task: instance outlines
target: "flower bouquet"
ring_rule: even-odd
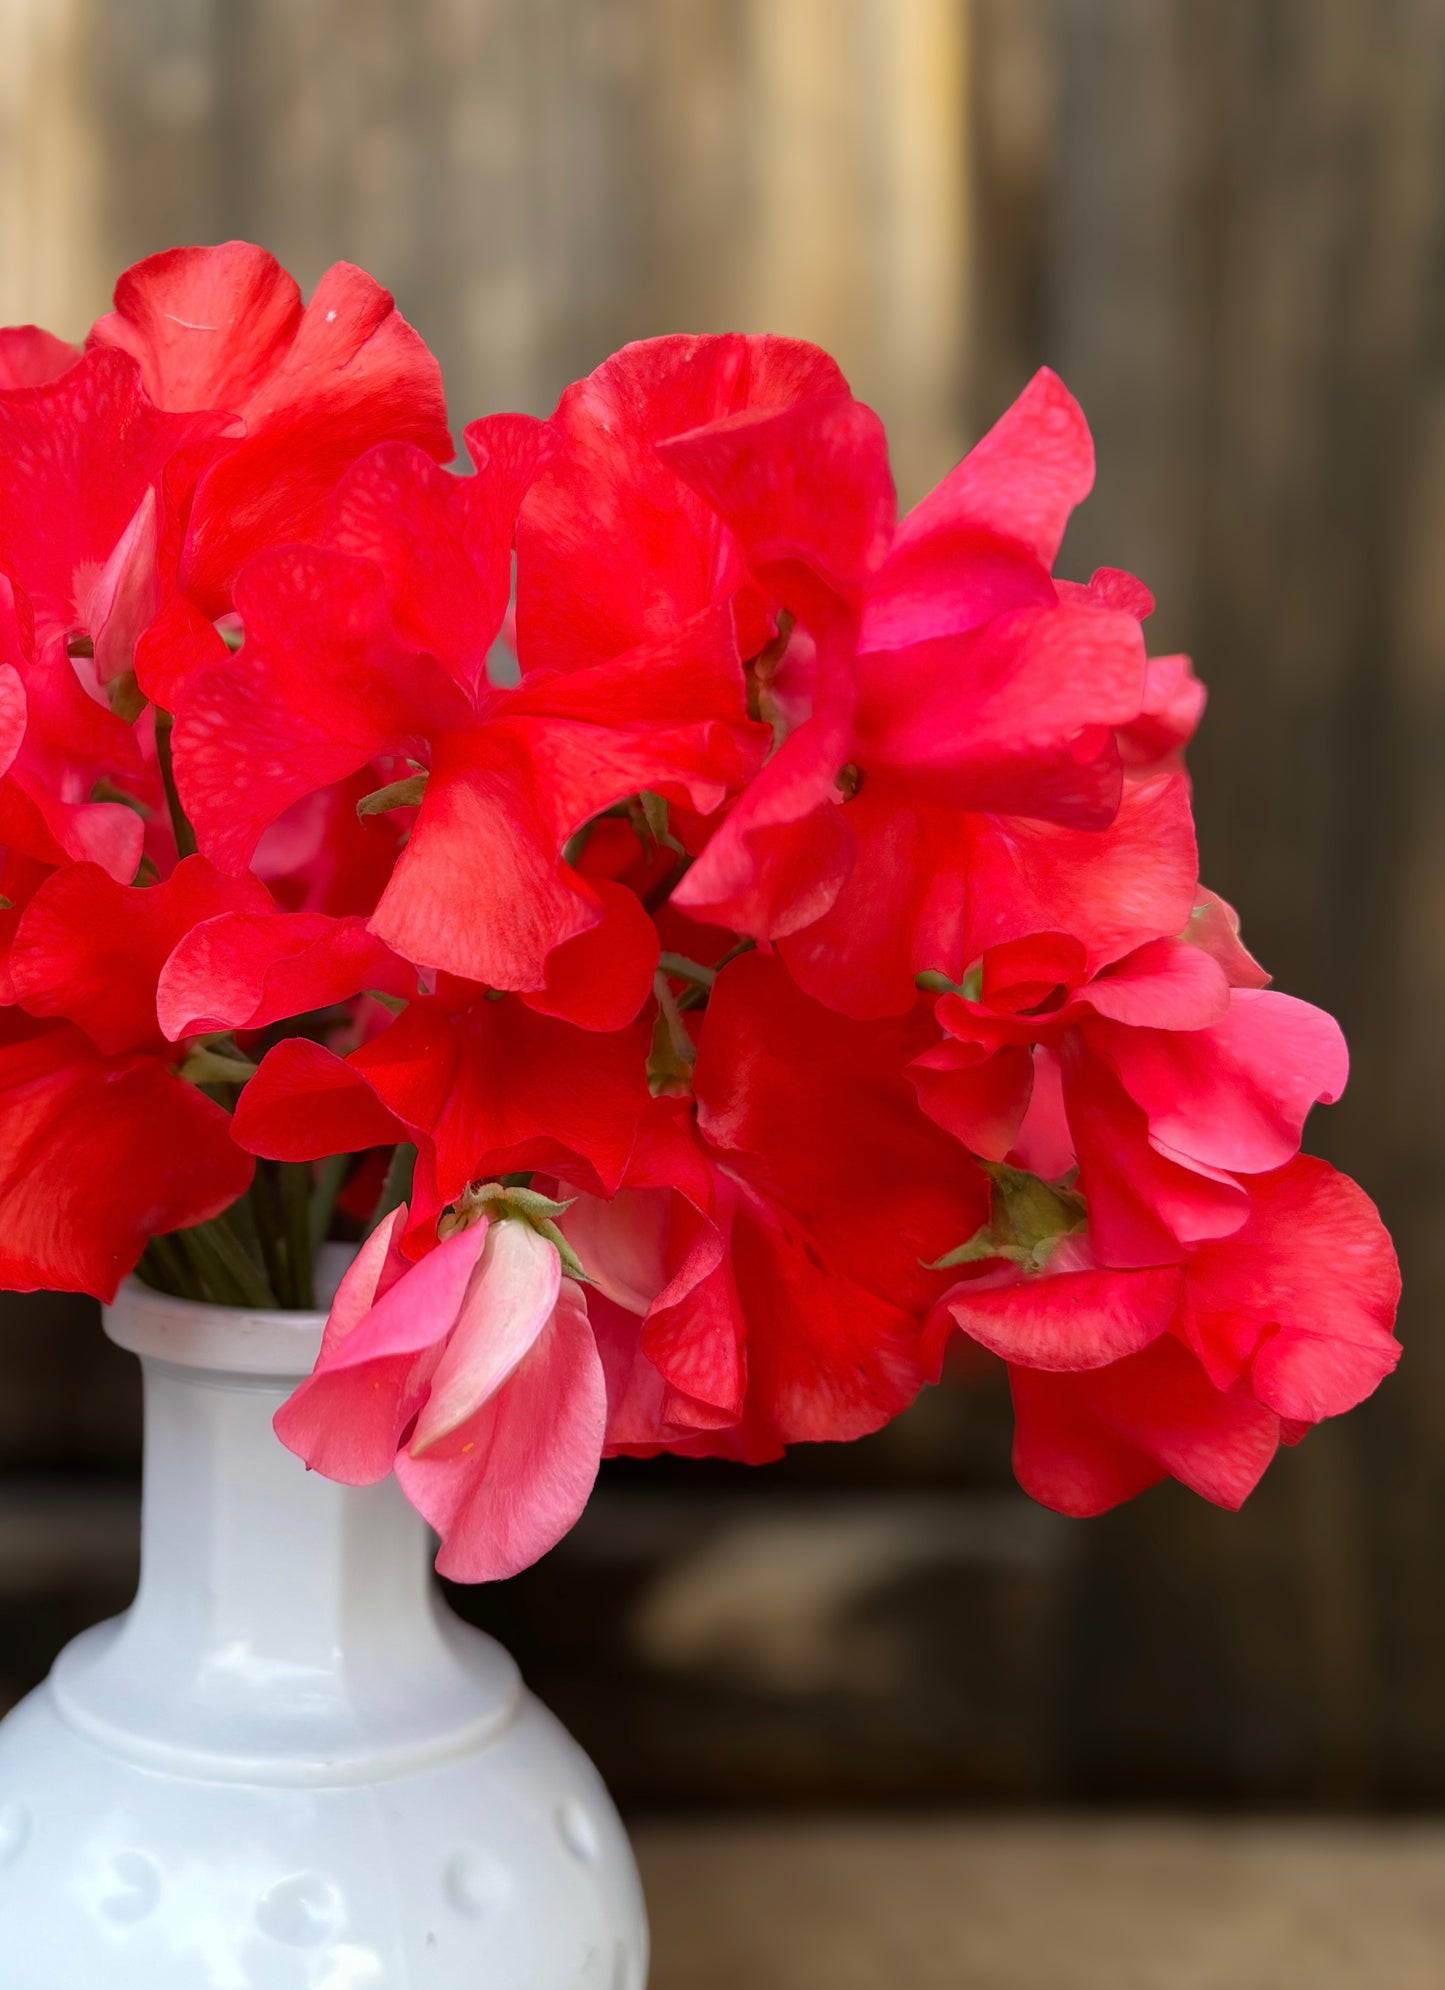
[[[908,1408],[960,1333],[1008,1365],[1019,1483],[1060,1512],[1094,1515],[1167,1476],[1236,1508],[1283,1444],[1361,1400],[1394,1365],[1395,1257],[1368,1197],[1298,1145],[1310,1106],[1339,1097],[1347,1053],[1330,1017],[1267,986],[1229,907],[1200,884],[1183,751],[1205,702],[1186,657],[1147,655],[1148,590],[1121,570],[1058,580],[1053,559],[1094,468],[1082,413],[1045,371],[951,474],[898,520],[883,428],[820,349],[783,337],[666,337],[629,346],[565,392],[550,419],[487,415],[463,430],[469,473],[455,474],[438,366],[377,283],[338,264],[309,300],[264,251],[232,244],[166,252],[129,270],[80,351],[31,327],[0,333],[0,980],[0,1285],[157,1296],[160,1306],[310,1314],[328,1241],[349,1247],[312,1368],[275,1414],[279,1440],[324,1478],[354,1488],[390,1479],[441,1538],[438,1568],[461,1581],[505,1577],[543,1554],[580,1516],[604,1455],[673,1453],[765,1462],[795,1443],[859,1438]]]

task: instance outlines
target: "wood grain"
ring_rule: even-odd
[[[1375,1990],[1438,1990],[1445,1953],[1445,1833],[1439,1826],[1348,1829],[1183,1824],[1155,1820],[1102,1825],[968,1821],[652,1824],[636,1837],[654,1931],[652,1990],[1018,1990]]]

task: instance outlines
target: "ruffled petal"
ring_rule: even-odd
[[[439,1446],[501,1389],[543,1331],[557,1302],[561,1278],[558,1249],[523,1220],[494,1221],[462,1302],[408,1444],[410,1457],[418,1458]]]
[[[948,1311],[965,1333],[1010,1363],[1048,1371],[1095,1370],[1140,1351],[1170,1327],[1179,1312],[1185,1284],[1182,1267],[1140,1271],[1070,1270],[999,1285],[965,1284],[948,1301]]]
[[[293,1036],[272,1048],[242,1092],[231,1125],[236,1144],[248,1153],[279,1160],[310,1160],[395,1144],[410,1137],[408,1128],[380,1102],[371,1086],[341,1057],[308,1039]]]
[[[33,1016],[62,1017],[82,1026],[101,1050],[113,1054],[136,1048],[167,1048],[157,1013],[157,983],[171,950],[198,924],[234,910],[242,914],[271,910],[269,896],[256,879],[223,877],[201,856],[185,859],[163,883],[141,887],[121,886],[95,864],[72,864],[57,872],[36,892],[22,918],[9,965],[18,1000]]]
[[[314,1370],[276,1414],[273,1424],[282,1443],[327,1477],[348,1484],[374,1484],[392,1472],[401,1438],[420,1406],[486,1239],[487,1225],[479,1224],[446,1240],[389,1285],[355,1324],[329,1338]],[[341,1302],[349,1307],[355,1294]]]
[[[1305,1424],[1345,1412],[1369,1395],[1397,1363],[1401,1350],[1391,1331],[1400,1290],[1399,1268],[1389,1238],[1371,1201],[1354,1183],[1314,1157],[1299,1156],[1278,1171],[1251,1180],[1251,1219],[1234,1237],[1201,1247],[1189,1260],[1188,1302],[1191,1338],[1207,1365],[1219,1363],[1221,1386],[1245,1366],[1254,1394],[1282,1417]]]
[[[263,1027],[325,1008],[372,989],[405,999],[418,993],[416,972],[369,932],[362,918],[332,919],[317,913],[281,913],[229,912],[197,923],[174,947],[161,971],[155,1000],[161,1032],[172,1041],[194,1034]]]
[[[596,1478],[606,1421],[605,1381],[581,1289],[565,1280],[551,1320],[507,1381],[468,1421],[419,1458],[403,1452],[396,1473],[406,1495],[442,1537],[437,1571],[457,1581],[502,1580],[538,1560],[579,1520]]]
[[[1014,1470],[1024,1491],[1057,1511],[1082,1517],[1102,1512],[1167,1475],[1216,1504],[1236,1510],[1255,1487],[1279,1446],[1279,1417],[1247,1396],[1222,1394],[1214,1388],[1191,1353],[1167,1334],[1137,1354],[1104,1368],[1070,1376],[1017,1367],[1009,1369],[1015,1412]]]
[[[242,407],[247,432],[198,480],[179,567],[181,587],[210,615],[230,607],[233,580],[247,560],[265,547],[312,538],[319,527],[326,499],[345,468],[369,447],[383,441],[411,442],[440,462],[453,454],[439,366],[421,339],[396,310],[390,293],[356,267],[340,262],[324,274],[287,344]]]
[[[139,1054],[107,1059],[81,1031],[69,1025],[29,1025],[11,1011],[0,1046],[0,1108],[6,1131],[0,1163],[0,1286],[12,1290],[50,1289],[85,1292],[109,1302],[152,1236],[207,1221],[247,1191],[253,1163],[230,1138],[231,1121],[223,1110],[156,1059]]]

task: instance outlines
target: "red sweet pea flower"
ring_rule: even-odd
[[[1015,1469],[1026,1490],[1058,1511],[1091,1515],[1170,1475],[1223,1506],[1241,1505],[1281,1441],[1294,1442],[1308,1425],[1356,1406],[1393,1369],[1401,1353],[1391,1329],[1399,1293],[1399,1270],[1378,1213],[1355,1184],[1312,1157],[1298,1156],[1283,1167],[1250,1180],[1248,1218],[1232,1236],[1197,1246],[1178,1266],[1142,1271],[1106,1268],[1093,1235],[1066,1234],[1051,1253],[1042,1277],[1004,1266],[954,1289],[944,1309],[963,1330],[1009,1363],[1016,1415]]]
[[[749,672],[752,701],[777,735],[777,747],[678,897],[735,930],[775,934],[816,915],[837,895],[849,854],[824,804],[846,754],[853,709],[852,655],[864,579],[886,549],[896,507],[882,428],[874,414],[852,398],[837,367],[814,347],[783,339],[661,339],[630,347],[564,396],[553,421],[553,454],[523,507],[518,534],[518,640],[523,671],[682,643],[725,606]],[[777,627],[783,610],[805,625],[792,642]]]
[[[774,338],[663,339],[628,348],[564,394],[550,421],[496,415],[465,431],[474,475],[453,476],[437,365],[377,284],[338,264],[308,304],[270,255],[235,243],[167,252],[128,271],[82,354],[26,326],[0,334],[0,1283],[112,1292],[126,1271],[210,1302],[309,1304],[312,1244],[336,1209],[354,1237],[416,1158],[409,1198],[368,1235],[335,1300],[317,1367],[276,1421],[308,1465],[355,1484],[391,1473],[443,1537],[443,1572],[480,1580],[525,1566],[576,1520],[606,1452],[774,1458],[790,1443],[858,1437],[905,1408],[959,1329],[1010,1368],[1020,1482],[1062,1512],[1094,1513],[1165,1475],[1237,1506],[1280,1445],[1365,1397],[1396,1361],[1394,1255],[1366,1197],[1298,1148],[1305,1114],[1344,1085],[1345,1048],[1329,1017],[1267,989],[1227,907],[1200,889],[1183,753],[1204,701],[1185,657],[1147,658],[1148,590],[1114,568],[1074,585],[1051,571],[1094,459],[1081,411],[1048,372],[900,524],[881,425],[817,348]]]
[[[847,383],[833,361],[816,346],[782,338],[729,336],[669,337],[631,344],[565,392],[549,424],[553,443],[547,466],[527,495],[518,526],[518,638],[523,667],[564,671],[599,664],[654,643],[667,644],[694,619],[724,602],[735,605],[740,646],[746,656],[762,649],[772,632],[766,605],[749,579],[742,553],[707,501],[696,494],[659,453],[658,443],[727,418],[848,403]]]
[[[2,1275],[10,1287],[93,1291],[108,1299],[152,1236],[214,1217],[247,1189],[252,1163],[232,1142],[228,1114],[176,1073],[180,1053],[160,1032],[155,991],[164,962],[177,942],[200,920],[266,899],[255,882],[224,879],[201,858],[190,858],[162,886],[121,887],[95,864],[75,864],[56,872],[35,892],[20,920],[9,962],[15,997],[28,1016],[8,1014],[0,1057],[0,1083],[7,1135],[0,1177],[0,1226],[5,1238]]]
[[[753,953],[727,967],[717,978],[700,1033],[690,1113],[680,1099],[661,1100],[629,1163],[626,1188],[613,1204],[582,1197],[561,1221],[607,1301],[643,1322],[639,1331],[594,1307],[609,1378],[614,1449],[671,1448],[763,1459],[795,1441],[845,1440],[874,1429],[912,1401],[923,1381],[920,1324],[948,1277],[924,1268],[946,1250],[950,1230],[969,1229],[986,1209],[986,1183],[969,1156],[925,1125],[899,1076],[918,1031],[908,1024],[852,1024],[799,994],[775,962]]]
[[[1183,940],[1155,940],[1089,979],[1083,948],[1067,935],[1048,935],[985,952],[977,972],[978,998],[945,993],[935,1010],[949,1040],[920,1056],[912,1071],[924,1108],[986,1160],[1011,1160],[1051,1180],[1077,1166],[1094,1237],[1106,1263],[1119,1266],[1169,1263],[1205,1238],[1229,1235],[1244,1223],[1250,1207],[1246,1178],[1278,1168],[1297,1151],[1305,1117],[1314,1103],[1339,1098],[1348,1068],[1343,1040],[1332,1018],[1293,998],[1252,987],[1233,988],[1214,955]]]
[[[622,987],[637,1013],[656,963],[655,940],[622,895],[592,886],[564,859],[566,841],[601,811],[645,789],[708,811],[748,774],[755,752],[729,629],[720,610],[669,654],[653,650],[568,674],[535,672],[516,689],[492,689],[480,668],[501,618],[517,482],[516,452],[491,450],[467,486],[467,514],[448,572],[466,563],[473,573],[470,616],[429,604],[412,556],[406,511],[387,541],[386,510],[369,505],[363,530],[351,489],[339,493],[336,533],[381,555],[378,562],[327,549],[277,551],[252,561],[237,587],[247,638],[240,652],[197,676],[179,706],[174,736],[178,787],[202,846],[218,863],[237,870],[248,861],[263,830],[300,799],[373,766],[381,788],[389,770],[411,783],[395,799],[421,803],[404,850],[371,918],[372,931],[407,959],[499,988],[522,989],[596,1027],[616,1024]],[[587,975],[549,957],[605,925],[598,942],[606,969],[594,998]],[[388,480],[407,479],[425,506],[443,503],[428,465],[391,456],[382,467]],[[397,624],[432,642],[437,654],[411,648]],[[490,477],[502,480],[505,502],[487,488]]]
[[[789,841],[768,847],[755,838],[747,797],[678,888],[677,901],[707,916],[775,937],[795,979],[828,1004],[860,1016],[902,1013],[913,1004],[915,974],[928,969],[956,976],[986,945],[1062,924],[1082,940],[1092,961],[1104,962],[1186,918],[1194,891],[1195,851],[1183,780],[1151,781],[1126,794],[1124,747],[1136,761],[1183,720],[1177,673],[1163,672],[1151,691],[1138,619],[1150,601],[1129,577],[1101,575],[1088,589],[1058,588],[1048,572],[1071,507],[1092,483],[1092,447],[1080,413],[1059,382],[1045,372],[957,470],[899,526],[883,565],[865,574],[853,704],[846,728],[820,728],[816,713],[788,741],[811,739],[828,774],[811,792],[790,781],[785,808],[804,807]],[[664,453],[738,529],[760,572],[775,571],[756,534],[754,491],[770,467],[724,425],[664,446]],[[796,851],[826,848],[835,882],[826,904],[799,896]],[[859,505],[846,479],[833,479],[835,505]],[[805,627],[818,608],[793,595]]]
[[[66,1024],[35,1023],[11,1009],[0,1015],[0,1106],[7,1132],[0,1161],[0,1283],[10,1290],[48,1289],[85,1292],[109,1301],[152,1236],[197,1224],[219,1213],[247,1189],[252,1165],[229,1141],[227,1114],[157,1058],[132,1052],[106,1057],[84,1031]]]
[[[16,855],[50,867],[75,859],[96,861],[121,883],[135,877],[145,831],[139,814],[123,802],[91,800],[98,782],[116,780],[135,792],[148,793],[151,780],[133,730],[85,693],[61,644],[53,643],[36,654],[28,601],[0,574],[0,840]]]
[[[234,1123],[235,1138],[248,1151],[278,1160],[308,1160],[408,1139],[419,1147],[409,1250],[425,1251],[439,1215],[476,1179],[534,1170],[578,1182],[606,1196],[620,1185],[650,1101],[646,1078],[647,1034],[640,1024],[615,1032],[589,1032],[538,1013],[518,998],[491,999],[480,990],[445,980],[434,998],[411,1002],[389,1027],[343,1059],[319,1044],[292,1037],[271,1050],[241,1096]]]
[[[208,617],[229,609],[233,578],[249,556],[266,546],[312,536],[325,500],[348,464],[374,444],[389,439],[413,443],[441,462],[453,454],[438,364],[380,285],[350,264],[337,264],[323,276],[305,307],[296,283],[269,254],[247,243],[233,243],[169,250],[133,266],[117,283],[113,311],[97,321],[88,341],[93,354],[118,349],[134,357],[154,406],[177,411],[222,410],[244,422],[244,430],[200,472],[188,508],[176,582]]]
[[[151,403],[135,359],[113,350],[94,350],[43,385],[0,393],[0,565],[33,609],[36,651],[43,656],[75,637],[90,640],[98,679],[105,683],[130,669],[136,640],[159,607],[160,482],[167,463],[180,452],[207,444],[228,426],[224,414],[166,412]]]

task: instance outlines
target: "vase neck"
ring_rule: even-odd
[[[429,1635],[438,1595],[429,1569],[430,1537],[393,1482],[362,1488],[342,1486],[313,1474],[275,1438],[272,1420],[291,1388],[259,1377],[227,1378],[143,1357],[145,1417],[141,1580],[132,1615],[132,1635],[154,1632],[159,1641],[211,1663],[237,1661],[278,1673],[288,1669],[309,1672],[386,1662],[402,1624],[412,1637]]]
[[[145,1437],[141,1582],[130,1612],[70,1647],[54,1677],[63,1712],[95,1737],[153,1759],[157,1750],[207,1758],[205,1772],[279,1780],[347,1780],[393,1759],[401,1769],[471,1729],[487,1733],[507,1718],[519,1689],[514,1667],[499,1648],[459,1624],[440,1598],[429,1568],[431,1538],[392,1480],[370,1487],[345,1487],[312,1473],[275,1438],[271,1418],[315,1358],[321,1315],[243,1314],[196,1306],[128,1285],[105,1320],[111,1336],[140,1354],[144,1373]]]

